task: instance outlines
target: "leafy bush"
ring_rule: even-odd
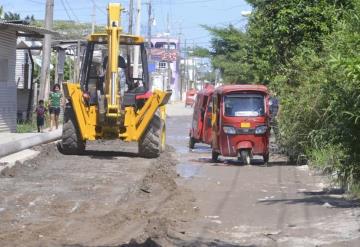
[[[279,116],[279,141],[289,156],[295,158],[299,155],[307,155],[313,165],[335,176],[342,185],[347,184],[352,188],[360,188],[360,27],[359,22],[360,2],[356,0],[287,0],[269,1],[247,0],[253,7],[246,32],[242,32],[231,27],[220,29],[208,28],[214,37],[212,41],[212,57],[213,65],[220,68],[229,82],[236,83],[250,82],[268,84],[272,91],[277,93],[281,101]]]

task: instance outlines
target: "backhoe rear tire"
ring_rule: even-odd
[[[84,152],[86,144],[86,142],[82,140],[80,133],[73,110],[70,106],[67,106],[65,110],[64,116],[64,120],[62,136],[61,147],[61,151],[63,154],[67,154],[71,155],[80,154]]]
[[[154,116],[150,123],[145,132],[139,141],[138,144],[139,155],[142,157],[147,158],[157,158],[160,154],[161,152],[165,151],[165,123],[158,115],[154,115]]]

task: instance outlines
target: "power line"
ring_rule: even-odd
[[[40,5],[44,5],[46,3],[43,1],[39,1],[31,0],[27,0],[30,2],[35,3]]]
[[[77,21],[78,22],[80,22],[79,19],[72,9],[70,5],[67,0],[65,0],[65,3],[69,6],[67,7],[71,10],[70,11]]]
[[[107,15],[107,13],[100,7],[96,4],[95,0],[91,0],[93,4],[94,4],[97,9],[105,15]]]
[[[204,3],[217,1],[219,0],[194,0],[192,1],[185,1],[168,3],[168,4],[175,5],[182,5],[189,4],[200,3]],[[162,3],[162,1],[160,0],[160,2],[154,4],[158,5],[161,5]]]
[[[72,19],[65,5],[63,0],[61,0],[61,3],[66,13],[66,15],[67,15],[69,20],[72,21]]]

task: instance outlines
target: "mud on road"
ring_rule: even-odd
[[[116,142],[90,143],[85,155],[79,156],[66,156],[59,153],[54,143],[37,148],[41,151],[40,156],[21,165],[16,166],[0,178],[0,246],[159,246],[169,246],[169,236],[183,235],[182,225],[196,215],[196,209],[193,208],[191,194],[176,185],[175,159],[171,148],[157,159],[144,159],[136,156],[136,148]]]
[[[223,157],[217,163],[211,162],[211,147],[199,143],[191,151],[187,146],[192,110],[179,104],[168,105],[167,134],[168,151],[156,159],[144,159],[136,156],[137,146],[116,142],[95,142],[88,145],[86,154],[79,156],[66,156],[59,153],[54,144],[39,147],[41,154],[37,158],[6,172],[0,179],[0,246],[70,246],[74,247],[93,246],[160,246],[205,247],[272,246],[276,247],[309,246],[360,246],[360,202],[349,197],[341,191],[329,189],[326,178],[309,170],[309,166],[297,166],[288,162],[286,158],[273,150],[267,167],[254,159],[253,165],[246,166],[231,158]]]

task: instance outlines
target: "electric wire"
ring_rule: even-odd
[[[43,5],[44,4],[47,2],[41,1],[31,0],[27,0],[30,2]]]
[[[72,21],[71,15],[69,13],[67,9],[63,0],[60,1],[62,5],[65,10],[67,16],[70,21]]]
[[[74,12],[67,0],[65,0],[65,2],[67,5],[70,11],[75,18],[77,22],[80,22],[78,17],[77,16]]]

